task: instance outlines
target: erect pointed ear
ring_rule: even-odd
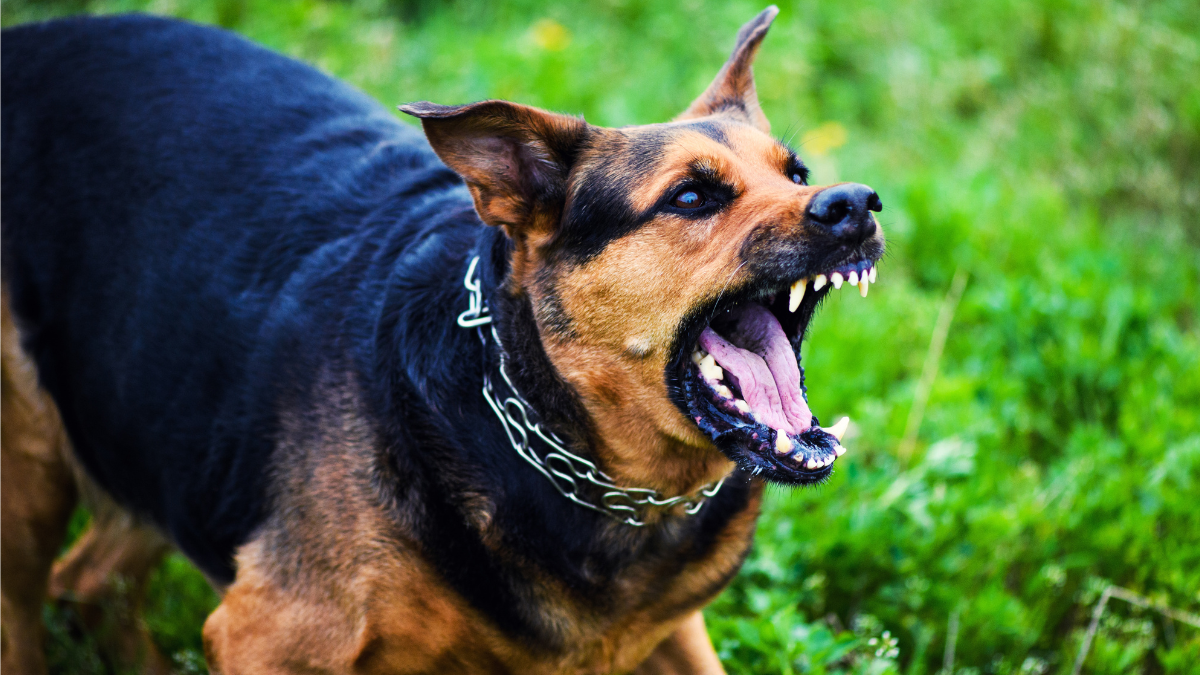
[[[423,102],[401,105],[400,110],[421,119],[424,131],[433,149],[448,166],[464,178],[474,198],[477,212],[486,224],[504,228],[509,237],[518,242],[532,236],[536,240],[552,233],[560,216],[565,196],[566,180],[577,149],[586,134],[588,125],[583,120],[505,101],[491,100],[460,106],[446,106]]]
[[[731,55],[708,88],[676,120],[692,119],[719,113],[725,113],[740,116],[764,132],[769,133],[770,123],[762,112],[758,101],[751,66],[759,47],[769,28],[779,11],[773,4],[765,9],[753,19],[742,26],[738,33],[736,44]]]

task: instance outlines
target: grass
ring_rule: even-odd
[[[937,673],[945,666],[947,641],[954,639],[954,674],[1070,673],[1099,594],[1112,583],[1194,615],[1200,604],[1200,218],[1200,6],[1194,2],[896,0],[799,1],[784,6],[755,66],[761,99],[778,135],[794,140],[820,183],[848,180],[869,183],[882,195],[889,254],[866,302],[851,293],[831,300],[816,322],[804,356],[814,407],[825,420],[851,415],[850,451],[829,483],[815,490],[771,490],[753,555],[730,589],[706,612],[715,644],[733,673]],[[584,115],[594,124],[621,125],[666,120],[685,107],[720,67],[738,25],[762,8],[758,0],[535,3],[288,0],[105,0],[47,3],[11,1],[4,5],[4,24],[78,12],[150,11],[224,25],[358,85],[387,105],[421,99],[452,103],[496,97]],[[1097,629],[1085,673],[1197,673],[1200,630],[1113,599]],[[148,620],[161,646],[195,671],[200,623],[216,599],[186,562],[175,556],[157,572]],[[55,641],[59,672],[106,672],[81,637]],[[967,280],[936,363],[930,357],[931,336],[956,272]],[[922,416],[909,415],[919,389],[928,397]]]

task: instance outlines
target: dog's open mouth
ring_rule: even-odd
[[[686,323],[680,341],[683,346],[673,363],[681,384],[680,393],[687,413],[721,450],[744,469],[780,483],[807,484],[822,481],[831,474],[834,461],[846,451],[840,443],[849,423],[848,417],[824,429],[809,408],[803,370],[799,363],[801,342],[818,304],[831,290],[854,285],[864,298],[877,273],[873,261],[858,257],[838,264],[821,273],[784,283],[768,282],[755,285],[710,304],[692,321]]]

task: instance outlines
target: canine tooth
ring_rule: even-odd
[[[839,443],[835,445],[834,451],[836,456],[840,457],[846,453],[847,449]]]
[[[826,285],[827,281],[826,275],[820,274],[815,277],[813,285],[814,291],[818,291]]]
[[[733,395],[731,389],[727,386],[721,385],[716,388],[716,392],[723,398],[728,399],[732,399]]]
[[[807,282],[807,278],[802,278],[794,283],[791,287],[789,301],[789,312],[794,313],[798,308],[805,294]]]
[[[747,414],[751,412],[751,408],[747,401],[741,399],[737,399],[734,403],[735,408],[741,412]]]
[[[868,295],[869,283],[867,276],[864,274],[863,278],[859,281],[858,285],[860,292],[861,297],[865,298]]]
[[[793,445],[790,439],[786,433],[778,430],[775,447],[778,454],[785,455],[792,451]]]
[[[871,283],[875,283],[877,274],[877,267],[872,266],[869,271],[869,279]]]
[[[833,286],[836,290],[840,290],[843,284],[844,280],[840,273],[835,272],[830,276],[830,280]]]
[[[859,284],[859,279],[857,271],[850,271],[847,279],[850,285],[855,286]]]
[[[850,421],[848,417],[842,417],[839,421],[829,428],[821,428],[827,433],[834,436],[839,442],[843,437],[848,427]]]

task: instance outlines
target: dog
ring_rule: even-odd
[[[740,29],[732,54],[707,90],[671,122],[616,129],[501,100],[451,106],[420,102],[399,107],[421,121],[423,136],[362,94],[314,70],[218,29],[144,16],[72,19],[8,29],[3,34],[3,439],[3,668],[6,673],[44,672],[39,619],[46,594],[86,603],[105,594],[118,576],[135,589],[171,545],[186,553],[222,595],[203,628],[206,659],[214,673],[721,673],[700,610],[732,580],[750,548],[765,482],[800,486],[825,480],[841,452],[846,420],[824,428],[809,408],[799,357],[801,340],[820,301],[843,284],[867,293],[883,250],[879,196],[864,184],[808,185],[809,170],[788,146],[772,137],[756,96],[751,63],[778,10],[771,6]],[[53,562],[80,495],[99,505],[90,529],[64,560]],[[118,654],[152,672],[170,667],[134,621]]]

